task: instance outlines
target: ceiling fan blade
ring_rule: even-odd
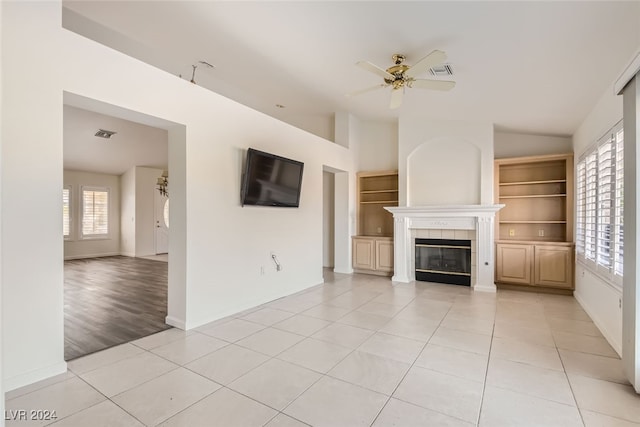
[[[408,70],[404,74],[408,77],[413,78],[424,73],[430,68],[435,65],[443,63],[447,57],[445,52],[438,50],[434,50],[415,64]]]
[[[391,109],[397,109],[402,103],[403,96],[404,90],[400,88],[401,89],[393,89],[391,93],[390,108]]]
[[[387,84],[379,84],[374,86],[354,91],[346,94],[345,96],[350,97],[355,96],[371,91],[388,86]]]
[[[416,88],[447,91],[450,90],[455,86],[456,82],[452,81],[436,80],[419,79],[408,82],[408,87]]]
[[[392,80],[395,78],[394,76],[383,69],[367,61],[359,61],[356,65],[383,78]]]

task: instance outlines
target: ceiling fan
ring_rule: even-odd
[[[392,86],[390,105],[390,109],[396,109],[401,105],[405,87],[447,91],[451,89],[456,85],[454,81],[419,79],[415,78],[424,73],[430,68],[436,65],[441,64],[446,60],[446,55],[444,51],[434,50],[415,64],[411,66],[404,64],[405,56],[401,54],[394,54],[392,58],[395,64],[385,70],[367,61],[360,61],[356,65],[383,78],[385,82],[374,86],[352,92],[346,96],[355,96],[384,87]]]

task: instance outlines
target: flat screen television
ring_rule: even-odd
[[[276,155],[249,148],[247,154],[241,189],[241,205],[254,205],[284,207],[298,207],[299,203],[304,163]]]

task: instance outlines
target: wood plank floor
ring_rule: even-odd
[[[64,307],[65,327],[65,360],[69,360],[113,346],[127,342],[170,328],[165,322],[167,311],[167,274],[168,266],[166,262],[122,256],[96,258],[65,261]]]

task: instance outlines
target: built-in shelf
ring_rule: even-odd
[[[386,193],[396,193],[399,191],[396,189],[387,189],[385,190],[372,190],[360,191],[360,194],[367,194]]]
[[[398,200],[387,200],[383,201],[361,201],[360,204],[397,204],[398,202]]]
[[[357,176],[357,235],[352,237],[352,260],[354,271],[380,275],[392,275],[394,259],[393,240],[394,224],[392,215],[384,207],[398,206],[398,173],[395,171],[359,172]]]
[[[572,154],[559,154],[507,159],[496,159],[495,164],[495,199],[505,206],[497,215],[495,232],[496,240],[496,282],[501,285],[534,287],[537,292],[552,288],[554,292],[570,293],[573,288],[573,213],[574,203],[573,158]]]
[[[566,183],[566,179],[555,179],[553,180],[549,180],[529,181],[507,182],[501,182],[500,181],[499,186],[504,186],[525,185],[548,184],[559,183]]]
[[[532,195],[528,195],[506,196],[499,196],[499,199],[517,199],[534,198],[538,198],[559,197],[566,197],[567,195],[563,193],[562,194],[558,193],[560,194],[548,194]]]

